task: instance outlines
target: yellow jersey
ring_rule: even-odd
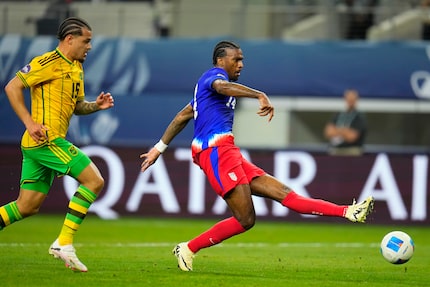
[[[78,61],[70,61],[57,49],[46,53],[31,60],[31,62],[15,74],[26,88],[30,88],[31,100],[31,111],[32,119],[37,123],[45,125],[48,129],[47,133],[48,141],[51,141],[58,137],[65,138],[69,127],[70,120],[74,112],[77,101],[84,101],[84,76],[82,63]],[[34,141],[26,130],[22,136],[21,145],[24,147],[35,147],[41,145]]]

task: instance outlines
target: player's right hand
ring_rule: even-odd
[[[48,138],[46,132],[48,129],[45,125],[34,122],[32,122],[26,126],[26,128],[31,138],[37,143],[41,143],[47,140]]]

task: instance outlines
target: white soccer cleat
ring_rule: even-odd
[[[76,255],[75,250],[75,249],[72,244],[62,246],[58,244],[58,239],[56,239],[51,245],[48,251],[50,255],[54,255],[54,258],[58,258],[64,261],[66,267],[69,268],[74,271],[87,272],[88,270],[86,266],[80,261]]]
[[[184,242],[177,245],[176,245],[172,252],[177,258],[178,262],[178,266],[181,270],[186,271],[192,271],[192,264],[194,256],[194,253],[188,248],[187,243],[188,242]]]
[[[371,213],[373,211],[374,203],[374,197],[370,196],[360,203],[356,204],[355,200],[354,200],[352,205],[348,206],[345,216],[348,219],[353,222],[357,222],[364,223],[366,220],[367,215]]]

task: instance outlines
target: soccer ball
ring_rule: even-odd
[[[380,251],[383,257],[389,262],[393,264],[404,264],[410,260],[414,252],[414,243],[410,236],[406,233],[401,231],[392,231],[385,235],[381,242],[380,247]]]

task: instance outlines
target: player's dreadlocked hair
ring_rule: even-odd
[[[213,65],[216,65],[217,61],[217,58],[220,58],[225,56],[226,54],[225,48],[236,49],[240,49],[240,46],[233,42],[229,41],[220,41],[215,47],[213,53]]]
[[[65,19],[60,25],[58,29],[57,36],[58,40],[64,40],[65,38],[68,34],[77,35],[79,36],[82,35],[82,28],[85,28],[91,31],[91,28],[88,23],[84,20],[80,18],[75,17],[72,17]]]

